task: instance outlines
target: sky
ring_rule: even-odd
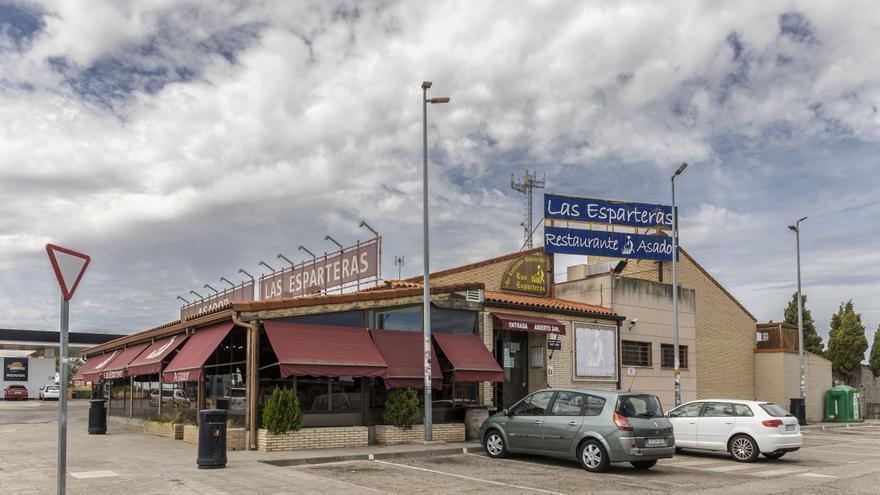
[[[522,247],[522,199],[510,186],[510,176],[530,169],[546,176],[546,192],[669,204],[669,178],[682,161],[691,165],[677,181],[682,246],[762,321],[779,320],[796,286],[795,237],[786,227],[805,215],[801,236],[803,290],[825,342],[830,318],[842,301],[852,300],[871,336],[880,323],[880,164],[880,5],[875,2],[707,1],[611,2],[441,2],[49,1],[0,0],[0,267],[0,328],[57,329],[59,293],[43,246],[50,242],[88,253],[93,259],[71,307],[71,330],[128,333],[176,319],[177,297],[226,277],[239,281],[238,268],[257,274],[260,259],[278,267],[277,252],[299,261],[298,244],[320,253],[332,250],[325,233],[346,244],[371,237],[358,223],[364,219],[382,234],[384,278],[397,278],[394,256],[405,257],[404,277],[421,272],[422,80],[434,81],[429,96],[450,96],[450,104],[429,107],[431,267],[441,269],[515,251]],[[540,191],[534,213],[540,218]]]

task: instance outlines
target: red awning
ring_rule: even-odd
[[[107,353],[90,357],[83,366],[83,368],[89,367],[83,371],[83,380],[90,382],[97,382],[102,380],[101,373],[111,361],[113,361],[122,350],[118,349]]]
[[[293,376],[320,376],[337,377],[344,376],[367,377],[385,377],[387,364],[371,339],[367,330],[360,328],[286,323],[271,321],[264,321],[263,325],[278,359],[282,378]]]
[[[120,351],[118,355],[108,364],[104,368],[102,375],[104,379],[116,379],[125,377],[126,367],[150,345],[147,343],[143,343],[126,348]]]
[[[503,371],[480,338],[474,335],[436,333],[432,335],[443,353],[450,362],[453,368],[453,378],[457,382],[504,381]]]
[[[97,381],[100,379],[98,371],[94,371],[94,369],[99,363],[105,359],[104,355],[96,355],[86,359],[84,363],[79,368],[72,379],[72,381],[76,386],[87,381]],[[89,379],[86,378],[85,373],[94,372],[90,374]]]
[[[550,334],[565,334],[565,326],[560,322],[553,319],[502,313],[493,312],[492,314],[501,322],[501,330],[520,331]]]
[[[144,352],[128,365],[126,376],[137,376],[160,373],[161,368],[161,361],[182,344],[186,337],[183,333],[163,339],[157,341],[150,345]]]
[[[203,373],[202,366],[228,334],[235,324],[231,322],[224,322],[200,329],[195,332],[162,373],[162,383],[171,383],[187,381],[196,381],[200,379]]]
[[[423,337],[421,332],[386,330],[371,329],[369,331],[379,352],[388,364],[387,372],[384,379],[386,389],[409,387],[416,388],[424,388],[424,366]],[[442,375],[435,351],[431,345],[432,362],[431,369],[432,389],[442,389]]]

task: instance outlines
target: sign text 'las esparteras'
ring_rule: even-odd
[[[648,228],[671,228],[672,222],[672,207],[664,205],[616,201],[552,194],[544,194],[544,218],[549,219]]]
[[[545,226],[544,241],[544,251],[548,253],[571,254],[581,255],[586,253],[594,255],[620,258],[645,259],[663,261],[671,261],[673,249],[671,237],[630,233],[565,228]]]

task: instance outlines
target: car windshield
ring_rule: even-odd
[[[641,418],[650,418],[663,416],[662,408],[659,401],[656,396],[645,394],[637,395],[624,395],[620,397],[618,404],[618,413],[625,417],[630,418],[636,417]]]
[[[759,405],[768,414],[773,417],[785,417],[791,415],[785,409],[778,405],[773,403],[768,403]]]

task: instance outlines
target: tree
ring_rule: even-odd
[[[811,312],[806,306],[807,294],[802,294],[803,321],[804,341],[804,350],[824,357],[825,352],[821,336],[817,333]],[[797,325],[798,321],[798,316],[797,293],[795,292],[784,311],[784,322],[790,324]]]
[[[285,387],[280,389],[276,387],[266,404],[263,411],[263,427],[273,434],[282,434],[289,431],[298,431],[301,427],[304,419],[299,400],[292,390]]]
[[[872,344],[869,361],[869,365],[873,375],[876,377],[880,377],[880,324],[874,334],[873,344]]]
[[[841,304],[837,313],[832,318],[831,327],[827,357],[831,360],[833,369],[843,375],[848,383],[852,379],[857,377],[860,372],[859,367],[864,359],[868,345],[860,314],[856,313],[851,300],[845,304]]]
[[[385,422],[403,429],[411,429],[413,424],[419,421],[420,417],[419,400],[417,392],[412,388],[392,390],[389,394],[383,418]]]

